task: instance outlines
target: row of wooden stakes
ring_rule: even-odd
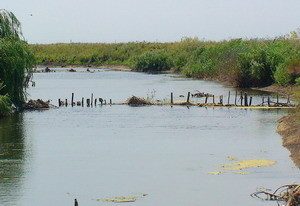
[[[189,101],[191,100],[191,96],[193,98],[198,98],[202,97],[205,98],[203,105],[204,104],[208,104],[209,97],[210,98],[212,98],[212,102],[210,102],[214,105],[229,106],[235,105],[233,106],[252,106],[252,103],[253,97],[248,95],[246,92],[242,92],[238,93],[238,91],[235,92],[234,99],[234,103],[230,105],[231,92],[229,91],[227,98],[227,105],[225,102],[224,97],[223,95],[219,96],[218,95],[219,100],[217,103],[216,100],[217,96],[207,93],[201,93],[201,96],[197,95],[197,93],[192,95],[189,91],[187,95],[186,103],[191,104],[193,104]],[[276,101],[272,101],[270,97],[271,96],[262,96],[262,100],[260,105],[258,106],[269,106],[267,107],[276,106],[282,106],[286,107],[295,106],[291,104],[289,96],[287,98],[287,102],[285,103],[279,102],[279,96],[277,93]],[[112,99],[109,99],[108,103],[105,99],[101,98],[94,98],[94,94],[91,94],[91,98],[87,98],[86,101],[86,105],[87,107],[91,107],[95,106],[99,103],[101,105],[112,105]],[[65,101],[58,99],[58,105],[59,107],[64,106],[81,106],[83,107],[85,103],[85,99],[82,97],[81,101],[74,101],[74,93],[72,93],[71,101],[72,102],[68,103],[68,99],[65,99]],[[171,105],[175,104],[173,92],[172,91],[171,96],[170,103],[163,103],[166,104],[171,104]],[[119,103],[122,104],[127,104],[125,103]],[[180,96],[183,97],[183,95]]]
[[[59,107],[64,106],[68,106],[68,105],[72,106],[72,107],[76,105],[76,106],[80,106],[84,107],[84,103],[85,103],[83,96],[81,100],[82,101],[74,101],[74,93],[72,93],[71,101],[72,102],[68,103],[68,99],[65,99],[65,101],[58,99],[58,105]],[[92,93],[91,98],[86,99],[86,103],[87,107],[92,107],[94,105],[96,106],[98,102],[102,105],[112,104],[112,99],[109,100],[109,104],[105,99],[101,98],[94,98]]]

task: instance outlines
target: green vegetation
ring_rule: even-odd
[[[24,89],[26,88],[25,79],[26,75],[30,75],[33,67],[34,61],[34,57],[27,43],[21,39],[22,35],[21,30],[21,25],[17,18],[15,17],[13,13],[5,10],[0,10],[0,83],[0,116],[4,116],[11,113],[11,105],[12,103],[17,107],[21,106],[24,101],[26,97]]]
[[[230,82],[234,86],[241,87],[266,86],[274,83],[284,86],[291,84],[295,84],[300,75],[300,41],[297,35],[299,33],[295,32],[291,35],[275,40],[266,40],[260,39],[248,40],[236,39],[228,41],[216,42],[204,42],[200,41],[196,38],[187,38],[183,39],[179,42],[169,43],[150,43],[144,42],[109,44],[86,44],[80,43],[62,44],[40,45],[31,45],[36,55],[37,63],[43,65],[117,65],[124,65],[129,66],[137,71],[150,72],[157,72],[171,69],[176,72],[184,74],[188,77],[210,79]]]

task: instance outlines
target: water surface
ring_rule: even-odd
[[[156,206],[239,205],[249,206],[260,205],[275,205],[252,199],[249,195],[260,187],[275,188],[281,185],[297,182],[299,171],[290,160],[288,151],[281,146],[281,138],[276,132],[276,120],[287,112],[276,110],[252,110],[242,109],[156,106],[134,107],[114,105],[88,108],[84,107],[66,107],[45,111],[26,112],[0,121],[0,164],[1,168],[0,191],[0,204],[9,206],[56,205],[73,205],[73,199],[77,198],[81,206],[114,205],[114,203],[99,202],[92,199],[111,198],[117,196],[133,196],[141,193],[149,195],[133,203],[122,203],[125,205]],[[132,95],[145,97],[154,94],[154,99],[165,99],[170,92],[174,92],[176,97],[189,91],[199,90],[219,95],[235,90],[213,82],[186,79],[165,75],[152,75],[140,73],[108,71],[100,70],[103,72],[87,73],[69,73],[59,72],[47,74],[43,73],[35,74],[36,87],[28,90],[32,98],[52,99],[54,105],[58,98],[70,98],[73,91],[78,99],[82,97],[89,98],[91,93],[96,97],[110,98],[117,102],[122,102]],[[219,164],[230,163],[226,157],[234,157],[240,160],[257,158],[274,160],[278,163],[270,167],[265,167],[248,169],[249,175],[240,175],[229,172],[219,175],[212,175],[207,172],[220,170]]]

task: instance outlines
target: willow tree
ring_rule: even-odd
[[[7,100],[7,95],[11,101],[16,107],[20,107],[26,98],[26,94],[25,89],[27,85],[25,85],[25,77],[32,72],[32,70],[34,63],[34,57],[27,43],[23,38],[21,28],[21,24],[14,14],[6,10],[2,9],[0,12],[0,81],[3,85],[0,91],[1,98],[4,98],[4,95],[6,95],[5,99]]]

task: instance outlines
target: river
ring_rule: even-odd
[[[99,106],[93,107],[62,107],[45,111],[28,111],[0,120],[0,205],[13,206],[48,206],[73,205],[76,197],[80,206],[114,205],[118,203],[97,201],[97,199],[112,198],[120,196],[138,196],[143,198],[123,205],[150,206],[192,206],[241,205],[245,206],[276,205],[276,203],[262,202],[248,196],[261,187],[274,189],[285,184],[298,183],[299,171],[289,157],[289,153],[281,144],[281,137],[276,133],[277,119],[286,114],[286,110],[258,110],[227,108],[214,108],[175,106],[154,106],[132,107],[125,105]],[[132,95],[164,101],[169,98],[172,91],[177,100],[181,100],[179,95],[196,90],[207,92],[217,95],[226,95],[230,89],[233,95],[236,90],[214,82],[188,79],[172,74],[164,74],[154,75],[142,73],[114,71],[102,69],[94,73],[80,72],[86,69],[80,69],[76,72],[34,73],[35,87],[30,87],[27,91],[32,99],[51,99],[52,104],[57,105],[58,98],[71,100],[71,93],[75,93],[75,100],[92,96],[110,99],[114,102],[122,102]],[[217,176],[207,172],[222,171],[221,164],[230,163],[233,158],[238,160],[253,159],[270,159],[276,161],[276,164],[268,167],[260,167],[245,169],[250,174],[237,174],[229,170]],[[253,90],[254,101],[260,101],[260,96]]]

